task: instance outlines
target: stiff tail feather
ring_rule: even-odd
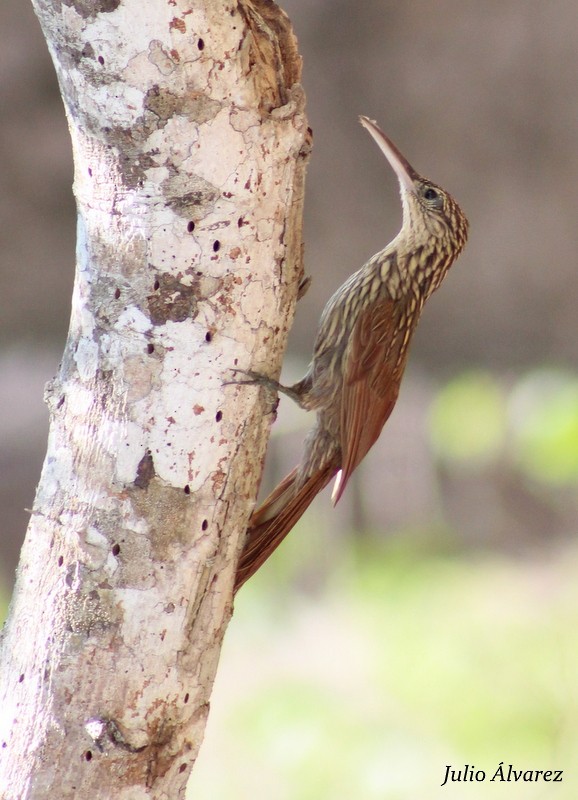
[[[250,520],[245,543],[237,569],[234,589],[235,593],[263,564],[281,543],[308,507],[314,498],[329,482],[339,469],[334,463],[330,462],[306,480],[299,490],[295,493],[295,482],[297,478],[298,468],[293,469],[253,513]]]

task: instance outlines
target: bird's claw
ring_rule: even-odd
[[[224,385],[261,385],[273,391],[278,392],[279,390],[279,383],[273,379],[260,373],[255,372],[251,370],[246,370],[238,368],[231,368],[231,371],[235,373],[239,373],[247,377],[243,380],[239,379],[224,382]]]
[[[258,385],[262,386],[273,394],[283,393],[299,406],[303,408],[303,403],[300,394],[296,391],[294,387],[288,387],[269,377],[253,371],[236,368],[231,368],[231,371],[243,374],[248,378],[245,380],[236,380],[224,382],[224,385]]]

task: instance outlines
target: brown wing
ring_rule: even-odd
[[[352,332],[345,358],[341,416],[342,468],[332,496],[335,503],[340,498],[351,475],[380,435],[382,429],[395,406],[405,363],[405,355],[408,339],[404,341],[405,327],[402,323],[403,305],[390,299],[385,299],[371,305],[362,312]]]

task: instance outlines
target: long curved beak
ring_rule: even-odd
[[[416,187],[414,181],[420,176],[395,145],[383,132],[377,125],[376,122],[364,116],[360,116],[359,119],[364,128],[369,132],[388,160],[396,175],[399,181],[401,188],[409,191],[416,192]]]

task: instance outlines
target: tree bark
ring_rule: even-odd
[[[59,374],[46,389],[51,421],[47,454],[18,571],[17,584],[1,649],[0,794],[4,800],[31,798],[180,798],[202,739],[222,638],[231,614],[235,566],[258,485],[272,415],[265,395],[255,387],[224,385],[234,366],[277,373],[302,272],[301,220],[308,137],[296,43],[286,16],[270,0],[34,0],[59,79],[73,142],[78,223],[77,267],[70,330]]]

